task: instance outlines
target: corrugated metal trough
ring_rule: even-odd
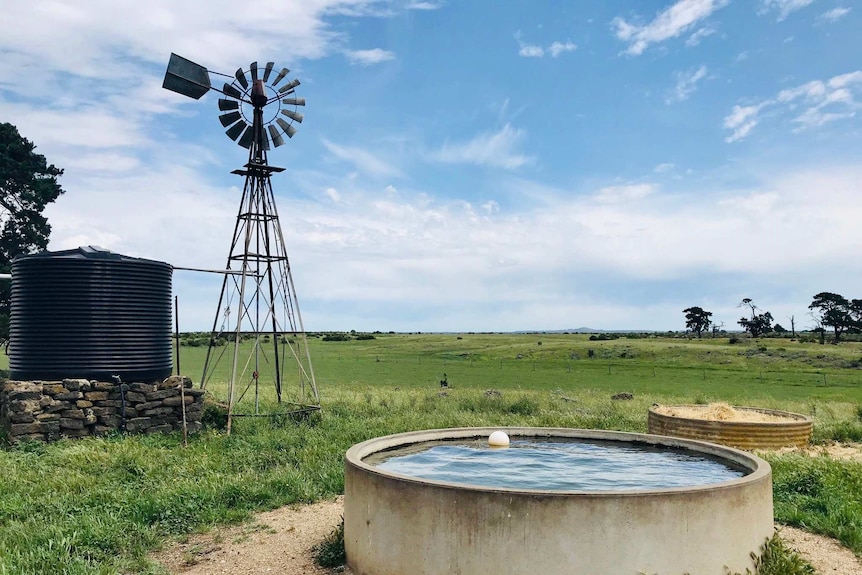
[[[648,432],[652,434],[670,436],[707,441],[747,450],[760,449],[773,449],[792,446],[803,447],[809,444],[813,428],[813,420],[803,415],[785,411],[747,407],[733,407],[739,411],[755,412],[782,418],[786,421],[774,422],[711,421],[702,419],[678,417],[658,413],[655,406],[649,409],[648,418]],[[688,405],[675,407],[697,408],[702,406]]]

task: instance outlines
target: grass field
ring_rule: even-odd
[[[738,404],[780,408],[815,415],[815,441],[862,440],[862,345],[853,342],[836,346],[767,339],[729,344],[727,339],[695,340],[656,338],[591,341],[585,335],[381,334],[376,339],[329,342],[316,337],[309,340],[323,407],[321,414],[299,424],[284,418],[241,418],[235,422],[235,433],[229,437],[214,429],[193,437],[186,449],[177,435],[103,438],[14,447],[0,452],[0,573],[157,573],[146,559],[147,552],[166,540],[214,524],[242,520],[255,511],[298,501],[311,501],[343,492],[343,451],[358,441],[389,433],[432,427],[526,425],[646,431],[646,409],[653,403],[689,403],[722,400]],[[773,467],[777,519],[834,536],[856,552],[862,554],[862,464],[796,455],[767,455]],[[182,371],[198,381],[206,348],[181,347]],[[216,398],[225,398],[228,361],[208,388]],[[262,384],[263,409],[274,410],[271,387]],[[623,391],[634,393],[633,401],[611,401],[611,394]],[[440,394],[439,381],[445,373],[450,385],[446,395]]]

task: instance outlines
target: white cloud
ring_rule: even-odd
[[[349,50],[344,53],[351,63],[366,66],[393,60],[395,60],[395,53],[378,48],[363,50]]]
[[[325,195],[333,202],[337,203],[341,201],[341,196],[337,189],[332,187],[328,187],[325,191]]]
[[[656,166],[653,171],[656,173],[665,173],[670,171],[674,169],[675,164],[671,163],[661,163]]]
[[[617,17],[612,20],[611,25],[618,39],[629,43],[625,52],[630,55],[640,55],[649,46],[678,36],[690,30],[699,22],[709,17],[712,13],[726,5],[729,0],[679,0],[671,6],[658,13],[652,21],[644,25],[638,25],[628,22],[621,17]]]
[[[513,128],[509,123],[498,131],[480,134],[466,142],[452,144],[447,143],[429,156],[432,160],[445,163],[467,163],[509,169],[516,169],[530,162],[530,158],[517,151],[520,143],[525,135],[525,131]]]
[[[768,109],[775,115],[794,114],[792,121],[796,126],[795,131],[817,128],[829,123],[855,117],[857,111],[862,105],[856,98],[862,97],[862,71],[856,71],[836,76],[825,81],[816,80],[791,88],[781,90],[775,97],[766,99],[756,104],[745,106],[736,105],[729,115],[725,117],[723,124],[726,129],[732,130],[732,134],[726,138],[727,143],[745,138],[759,122],[758,116],[762,110]]]
[[[677,82],[671,93],[666,99],[667,104],[686,100],[692,94],[697,90],[697,83],[706,77],[707,69],[705,65],[701,65],[698,69],[685,72],[678,72],[675,74]]]
[[[830,22],[835,22],[847,15],[851,10],[851,8],[845,7],[837,7],[823,13],[818,17],[821,19]]]
[[[406,8],[413,10],[436,10],[442,7],[441,3],[430,2],[426,1],[417,1],[412,1],[407,4]]]
[[[547,53],[555,58],[564,53],[577,50],[577,45],[569,41],[563,42],[553,41],[546,49],[539,45],[530,44],[523,41],[523,36],[520,30],[513,34],[519,46],[519,55],[523,57],[534,58],[542,58]]]
[[[685,42],[687,46],[695,46],[699,44],[701,40],[712,35],[716,33],[716,29],[712,27],[702,27],[693,33]]]
[[[577,46],[571,42],[567,42],[563,43],[558,41],[555,41],[549,46],[548,51],[551,53],[552,57],[557,57],[561,54],[566,52],[570,52],[576,50]]]
[[[724,140],[729,143],[745,138],[758,123],[757,116],[763,105],[742,106],[735,105],[732,111],[728,116],[724,118],[723,127],[733,131],[731,135]]]
[[[601,188],[594,198],[600,203],[611,204],[626,202],[632,202],[646,197],[656,191],[655,185],[650,184],[628,184],[624,185],[618,185]]]
[[[378,177],[399,177],[401,173],[399,169],[372,153],[364,149],[353,147],[339,145],[325,138],[321,141],[328,151],[336,158],[347,162],[351,164],[360,171]]]
[[[783,21],[791,13],[800,9],[804,8],[814,2],[814,0],[761,0],[761,5],[760,12],[765,13],[773,10],[778,12],[778,21]]]
[[[522,44],[519,49],[519,55],[523,57],[528,57],[532,58],[535,57],[540,58],[544,56],[544,50],[542,47],[534,45]]]

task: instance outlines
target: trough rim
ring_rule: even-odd
[[[549,497],[581,497],[608,498],[686,495],[705,492],[738,488],[743,485],[771,479],[771,468],[768,462],[753,454],[731,447],[699,440],[651,434],[589,429],[537,427],[461,427],[432,429],[406,432],[373,438],[354,445],[348,449],[345,455],[345,464],[363,472],[393,480],[442,488],[480,492]],[[440,440],[473,439],[487,438],[492,431],[502,430],[512,437],[561,437],[573,439],[604,440],[646,444],[656,446],[684,448],[729,461],[750,471],[746,475],[730,480],[696,486],[622,490],[542,490],[481,486],[438,480],[425,479],[384,470],[363,461],[368,456],[378,452],[417,443]]]

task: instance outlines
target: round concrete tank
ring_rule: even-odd
[[[754,455],[709,443],[650,435],[605,431],[550,428],[502,428],[513,440],[537,438],[607,441],[686,450],[744,469],[747,474],[737,479],[693,487],[613,491],[549,491],[483,487],[428,480],[386,471],[363,461],[373,454],[428,442],[483,439],[498,428],[461,428],[412,432],[373,439],[350,447],[345,457],[345,545],[348,563],[356,575],[450,574],[497,575],[501,573],[557,575],[636,574],[680,575],[684,573],[718,575],[755,569],[751,553],[758,554],[764,542],[773,534],[771,470],[767,463]]]
[[[172,267],[167,263],[125,256],[91,246],[56,252],[45,252],[16,258],[12,264],[11,311],[9,361],[11,378],[19,380],[42,380],[77,378],[110,381],[114,374],[126,381],[146,382],[164,379],[172,372],[171,321]]]

